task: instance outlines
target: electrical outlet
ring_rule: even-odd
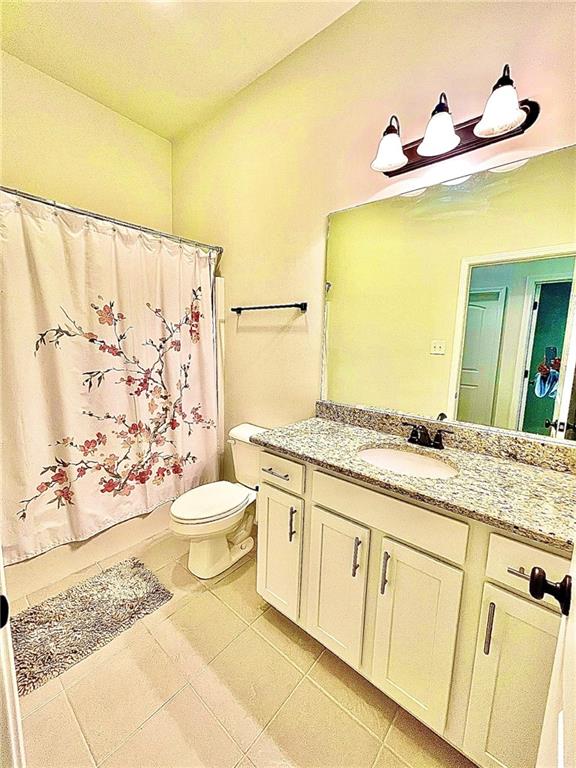
[[[435,355],[446,355],[446,342],[443,340],[432,340],[430,350],[430,354]]]

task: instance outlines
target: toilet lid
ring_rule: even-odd
[[[214,521],[231,514],[245,506],[250,494],[249,489],[239,484],[226,481],[219,481],[197,487],[184,493],[171,504],[171,513],[174,518],[187,523],[198,523]]]

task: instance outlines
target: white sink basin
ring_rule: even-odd
[[[363,460],[379,468],[399,474],[413,477],[443,479],[454,477],[458,474],[458,470],[441,460],[415,452],[390,448],[369,448],[358,451],[357,456]]]

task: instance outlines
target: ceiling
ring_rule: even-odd
[[[193,2],[150,0],[146,2],[40,2],[33,0],[14,2],[2,0],[2,49],[27,63],[168,139],[173,138],[192,125],[203,120],[227,100],[352,8],[357,2]]]

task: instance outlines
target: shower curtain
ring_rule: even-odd
[[[214,340],[213,291],[215,252],[96,218],[0,192],[0,239],[3,255],[2,328],[2,435],[3,439],[1,539],[6,563],[15,563],[63,543],[83,540],[121,521],[148,512],[186,490],[216,477],[217,443],[216,361]]]

